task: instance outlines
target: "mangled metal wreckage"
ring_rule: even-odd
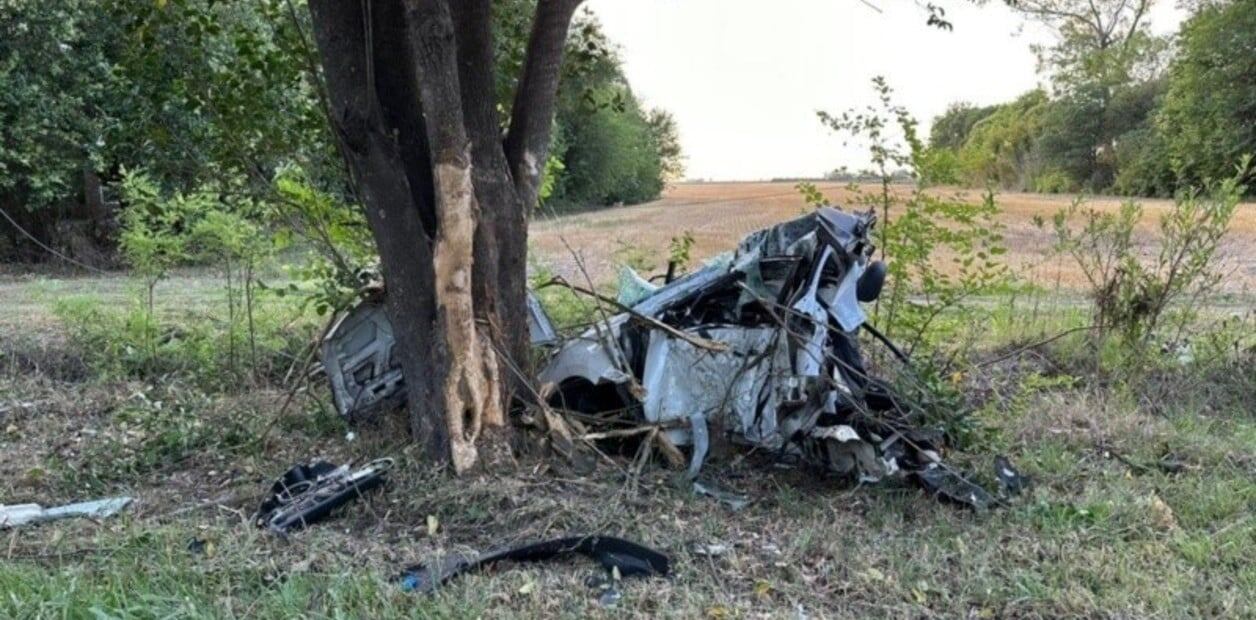
[[[588,414],[627,410],[644,422],[662,426],[673,444],[691,447],[690,475],[696,476],[708,450],[709,434],[716,428],[734,442],[769,449],[868,482],[904,475],[940,497],[981,508],[992,503],[990,495],[940,460],[941,431],[921,427],[918,412],[865,370],[857,338],[860,328],[868,328],[862,304],[876,300],[885,277],[885,265],[872,259],[875,216],[824,207],[802,217],[750,234],[731,252],[708,263],[704,268],[658,287],[631,287],[635,299],[622,299],[624,311],[596,323],[584,333],[561,344],[540,372],[540,383],[555,385],[551,405]],[[341,319],[324,342],[323,357],[339,410],[347,415],[397,395],[402,389],[399,367],[391,355],[391,337],[386,318],[378,302],[361,306]],[[557,340],[554,329],[534,297],[528,297],[533,343],[550,345]]]

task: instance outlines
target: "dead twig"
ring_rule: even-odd
[[[991,365],[1017,356],[1031,350],[1050,343],[1077,332],[1099,329],[1101,325],[1088,325],[1065,330],[1050,337],[1018,348],[1006,354],[997,357],[990,360],[986,360],[975,364],[974,367],[979,368]]]
[[[251,445],[263,445],[269,434],[286,413],[297,392],[307,383],[310,374],[304,371],[309,367],[321,344],[335,324],[337,315],[333,314],[326,324],[318,337],[309,344],[307,352],[300,365],[301,372],[297,374],[297,380],[292,383],[279,410],[270,419]],[[289,375],[298,366],[294,365],[289,371]]]
[[[716,352],[722,352],[728,350],[728,344],[694,336],[651,317],[644,315],[613,299],[591,290],[572,284],[557,276],[536,288],[543,288],[553,285],[562,286],[577,293],[593,297],[602,302],[612,305],[620,311],[629,315],[635,320],[642,322],[696,347]]]
[[[645,425],[632,428],[590,433],[580,436],[580,440],[593,441],[606,439],[630,437],[651,432],[656,432],[664,427],[657,425]]]

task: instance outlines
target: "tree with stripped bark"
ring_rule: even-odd
[[[529,352],[526,318],[526,221],[534,205],[547,156],[566,35],[580,0],[538,0],[509,116],[503,120],[496,104],[497,87],[491,0],[310,0],[309,5],[326,88],[329,116],[377,245],[388,290],[387,305],[407,386],[409,429],[431,460],[450,463],[457,473],[471,468],[491,436],[501,437],[512,388],[522,381]]]

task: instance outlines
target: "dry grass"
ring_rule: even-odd
[[[360,429],[357,441],[345,440],[346,426],[324,412],[315,393],[301,398],[264,446],[248,447],[215,438],[214,429],[261,428],[284,398],[278,386],[206,394],[170,376],[151,383],[94,375],[32,297],[68,283],[9,283],[7,316],[33,319],[0,330],[0,501],[55,503],[124,492],[138,499],[123,516],[101,522],[68,521],[7,533],[0,541],[0,617],[543,617],[828,618],[855,617],[1252,617],[1256,598],[1256,421],[1241,399],[1212,399],[1221,383],[1173,372],[1158,379],[1180,395],[1155,411],[1139,403],[1143,388],[1071,376],[1069,359],[1015,358],[965,377],[985,438],[969,452],[951,457],[983,473],[994,453],[1007,453],[1035,480],[1035,491],[1009,508],[980,515],[933,503],[912,487],[892,484],[867,486],[772,464],[771,455],[730,452],[709,462],[705,475],[755,499],[740,513],[690,492],[671,469],[652,464],[634,485],[626,485],[621,467],[607,465],[581,476],[552,461],[525,454],[491,472],[456,480],[418,465],[395,429]],[[403,592],[392,579],[403,566],[435,556],[575,533],[617,534],[654,546],[675,560],[672,578],[625,581],[617,609],[605,609],[585,582],[595,565],[583,561],[510,568],[458,580],[431,598]],[[254,529],[247,519],[273,477],[299,459],[363,460],[383,455],[397,456],[401,463],[390,487],[285,543]],[[179,409],[210,443],[137,471],[135,457],[158,450],[162,427],[138,433],[125,412],[158,410]],[[1111,457],[1115,450],[1134,462],[1152,463],[1168,450],[1186,463],[1181,474],[1139,470]],[[1224,373],[1238,395],[1256,368],[1250,361]],[[722,544],[729,550],[716,558],[694,553],[695,545]],[[73,289],[107,290],[111,283],[77,280]],[[177,299],[209,293],[187,280]],[[434,536],[427,531],[429,514],[439,524]]]
[[[310,617],[1057,618],[1256,617],[1256,421],[1250,402],[1256,359],[1248,352],[1199,372],[1173,365],[1137,382],[1091,372],[1069,347],[1086,352],[1084,333],[1045,353],[1008,359],[960,376],[978,425],[974,446],[949,457],[987,478],[991,456],[1006,453],[1035,481],[1033,491],[1007,508],[980,515],[934,503],[909,485],[863,485],[774,464],[770,455],[718,450],[703,475],[755,499],[740,513],[691,492],[674,471],[653,463],[634,484],[625,484],[624,462],[581,475],[533,453],[462,480],[422,467],[396,428],[360,428],[353,442],[344,423],[328,413],[321,389],[301,396],[264,445],[237,442],[266,425],[284,400],[283,386],[262,384],[203,392],[176,375],[145,381],[103,375],[86,363],[48,307],[59,298],[86,295],[115,306],[130,299],[126,279],[0,275],[0,502],[55,504],[109,494],[131,494],[137,502],[120,517],[103,521],[66,521],[2,534],[0,544],[0,618],[192,617],[269,618]],[[597,280],[612,278],[617,239],[662,255],[673,233],[693,230],[698,259],[724,251],[745,233],[802,212],[789,184],[678,185],[661,202],[541,221],[531,231],[535,249],[559,271],[573,268],[559,234],[583,253]],[[577,533],[614,534],[641,541],[673,557],[671,578],[627,581],[616,609],[603,608],[585,580],[596,568],[585,560],[513,568],[462,578],[430,598],[401,591],[394,579],[401,567],[441,555]],[[301,459],[359,460],[395,456],[400,464],[389,487],[285,542],[252,528],[248,518],[274,476]],[[1029,220],[1067,204],[1065,198],[1007,195],[1002,200],[1013,259],[1028,267],[1042,261],[1049,241]],[[1031,309],[1003,302],[983,336],[985,346],[1022,342],[1032,333],[1077,323],[1078,307],[1038,309],[1036,298]],[[166,316],[213,311],[217,281],[191,273],[162,285]],[[1251,254],[1256,211],[1246,205],[1236,218],[1232,247]],[[1185,467],[1172,474],[1153,465],[1169,453]],[[716,558],[694,552],[709,543],[728,548]],[[137,428],[146,413],[166,426]],[[1052,273],[1039,264],[1038,279],[1049,284]],[[1165,204],[1148,202],[1153,216]]]
[[[672,185],[661,200],[641,205],[540,219],[531,226],[530,239],[536,256],[564,277],[578,277],[574,263],[562,239],[580,251],[595,282],[602,284],[612,281],[616,268],[616,250],[631,245],[656,258],[657,268],[664,268],[670,239],[684,230],[691,231],[695,239],[694,258],[701,260],[729,250],[747,233],[803,214],[805,205],[792,183],[704,183]],[[1068,262],[1051,252],[1051,232],[1034,226],[1034,215],[1050,221],[1051,215],[1071,204],[1072,196],[1011,193],[997,195],[1009,254],[1004,258],[1017,274],[1042,286],[1072,288],[1082,285],[1082,275]],[[1224,251],[1235,271],[1226,292],[1256,291],[1256,262],[1242,259],[1256,254],[1256,204],[1245,204],[1236,213]],[[1170,200],[1143,199],[1145,214],[1141,229],[1147,236],[1154,232],[1159,217],[1173,206]],[[837,205],[848,205],[852,194],[842,183],[821,183],[817,186]],[[981,199],[979,192],[941,188],[936,193],[972,203]],[[1122,199],[1101,197],[1088,200],[1089,204],[1102,211],[1116,211]]]

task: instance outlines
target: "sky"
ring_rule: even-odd
[[[896,102],[907,107],[921,122],[923,129],[952,102],[963,101],[981,105],[1008,101],[1041,83],[1030,44],[1050,41],[1050,33],[1038,25],[1029,25],[998,1],[979,7],[967,2],[944,2],[955,30],[949,32],[926,26],[925,2],[901,0],[775,0],[587,0],[586,7],[597,15],[609,37],[618,44],[630,85],[647,106],[668,109],[678,120],[688,179],[747,180],[821,175],[842,165],[858,170],[868,163],[863,147],[830,133],[816,118],[817,109],[837,113],[875,102],[870,79],[882,74],[896,91]],[[1154,31],[1174,31],[1181,16],[1169,5],[1152,14]]]

